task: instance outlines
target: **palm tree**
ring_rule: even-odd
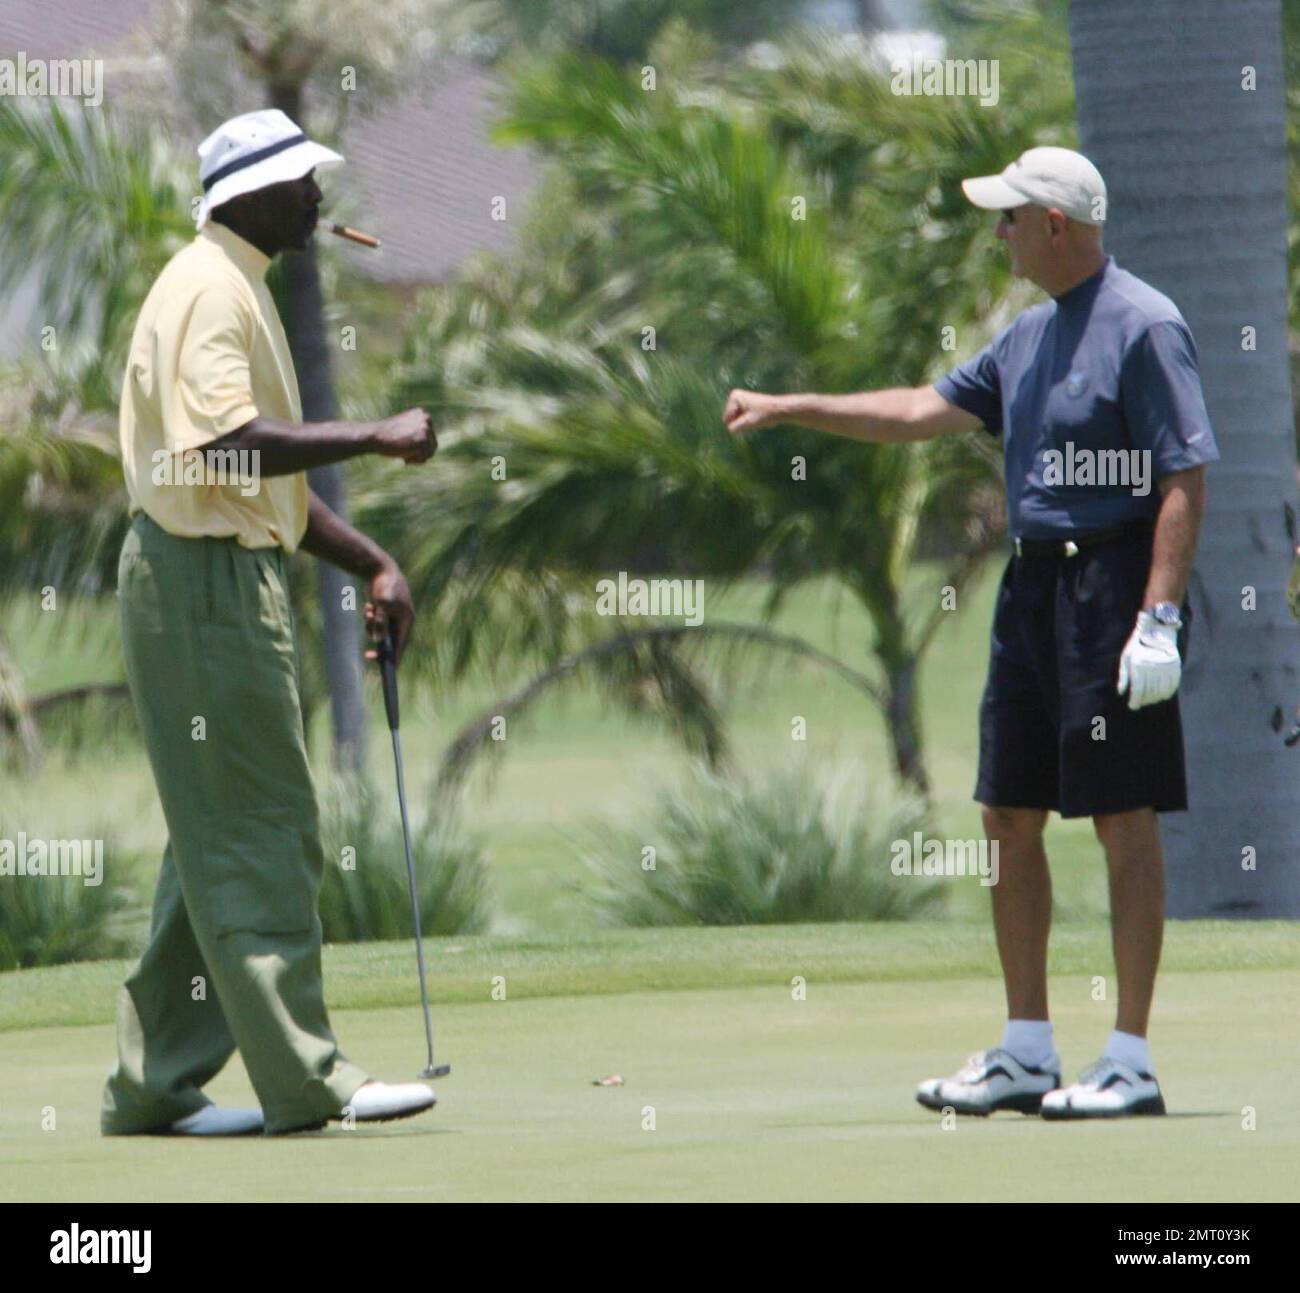
[[[1194,616],[1183,694],[1191,808],[1161,821],[1169,859],[1169,912],[1176,917],[1300,916],[1300,869],[1293,864],[1296,758],[1283,747],[1275,726],[1296,707],[1296,642],[1283,595],[1291,559],[1284,510],[1296,500],[1296,464],[1286,349],[1287,277],[1286,133],[1280,0],[1241,0],[1225,24],[1221,6],[1167,0],[1098,0],[1069,8],[1082,149],[1097,162],[1113,195],[1106,237],[1121,263],[1174,298],[1197,338],[1203,384],[1223,460],[1210,469],[1209,504],[1190,590]],[[1257,349],[1242,346],[1245,327],[1255,329]],[[1257,595],[1257,609],[1246,609],[1249,588]],[[1242,83],[1254,68],[1255,84]]]
[[[82,412],[115,414],[118,384],[136,314],[154,276],[194,233],[186,215],[192,182],[163,138],[127,127],[108,112],[62,107],[56,98],[31,105],[6,97],[0,106],[0,287],[9,293],[33,273],[39,277],[39,328],[51,328],[51,347],[42,335],[33,337],[32,351],[45,356],[40,385],[74,398]]]
[[[478,50],[490,56],[509,55],[517,51],[581,52],[624,64],[642,64],[652,56],[666,30],[671,27],[690,31],[707,41],[734,48],[778,34],[784,27],[801,22],[808,7],[788,0],[746,0],[721,4],[718,0],[477,0],[469,5],[454,1],[443,5],[437,26],[438,42],[442,48]]]
[[[649,694],[698,744],[722,750],[705,692],[688,655],[708,647],[765,646],[817,657],[801,638],[777,639],[766,625],[706,624],[700,631],[641,626],[610,635],[589,614],[593,573],[645,568],[648,557],[679,573],[723,583],[749,573],[771,575],[771,611],[799,581],[829,574],[862,603],[872,626],[878,677],[865,677],[823,658],[885,712],[898,777],[927,794],[916,690],[916,665],[942,618],[939,587],[962,588],[996,538],[996,526],[979,525],[919,610],[910,607],[903,587],[927,514],[995,478],[979,441],[900,447],[855,445],[790,430],[735,444],[717,422],[726,387],[851,389],[927,379],[943,325],[973,317],[991,292],[988,271],[969,268],[987,246],[988,224],[961,202],[957,178],[1026,144],[1033,122],[933,100],[902,107],[881,76],[835,44],[813,39],[790,46],[787,58],[764,73],[747,67],[720,96],[718,68],[699,69],[716,102],[700,104],[700,85],[675,68],[675,89],[650,96],[614,65],[572,54],[539,62],[518,73],[502,137],[530,143],[555,157],[560,171],[515,262],[483,268],[427,307],[416,327],[396,398],[429,404],[452,430],[437,479],[388,482],[361,503],[362,514],[405,554],[423,595],[439,605],[445,664],[455,670],[506,642],[538,654],[542,671],[490,713],[530,703],[548,686],[600,667],[639,699]],[[453,743],[444,775],[457,775],[488,731],[482,719]],[[661,328],[653,353],[638,344],[646,323]],[[492,480],[491,462],[508,461],[508,486]],[[807,459],[807,480],[791,479],[795,456]],[[491,604],[509,588],[506,622]],[[792,218],[791,198],[808,197],[802,218]]]

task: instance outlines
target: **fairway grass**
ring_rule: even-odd
[[[1003,1004],[988,934],[949,925],[791,927],[617,932],[568,941],[430,940],[439,1058],[454,1065],[432,1113],[406,1122],[287,1138],[213,1141],[102,1138],[98,1131],[99,1087],[113,1056],[112,995],[126,965],[112,962],[0,975],[0,1200],[13,1201],[842,1199],[903,1201],[1056,1200],[1242,1201],[1295,1199],[1300,1142],[1293,1097],[1298,1045],[1290,1020],[1300,985],[1300,944],[1289,924],[1171,923],[1152,1044],[1172,1116],[1107,1124],[1050,1124],[1017,1115],[960,1121],[950,1130],[912,1100],[918,1079],[952,1072],[968,1052],[997,1042]],[[411,1080],[424,1058],[410,946],[374,944],[326,949],[326,978],[336,1031],[347,1054],[388,1080]],[[1064,928],[1054,943],[1052,995],[1058,1043],[1069,1074],[1098,1056],[1112,1021],[1113,991],[1105,925]],[[222,1103],[249,1104],[252,1092],[237,1058],[208,1089]],[[1095,975],[1105,978],[1109,1001],[1096,1001]],[[44,1109],[54,1110],[55,1130],[41,1130]],[[795,1000],[795,975],[804,978],[807,999]],[[624,1086],[592,1085],[617,1072]]]

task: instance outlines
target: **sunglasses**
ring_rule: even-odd
[[[1009,224],[1015,224],[1015,209],[1005,209],[1000,212],[1003,219]]]

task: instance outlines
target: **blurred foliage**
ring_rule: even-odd
[[[668,24],[681,23],[732,49],[776,35],[805,21],[806,9],[790,0],[467,0],[444,0],[442,20],[432,39],[434,48],[498,60],[520,49],[548,53],[575,52],[626,64],[654,57],[654,43]]]
[[[194,235],[188,209],[194,181],[167,138],[143,126],[132,127],[103,109],[87,110],[51,99],[35,103],[3,97],[0,108],[0,286],[9,292],[34,272],[40,280],[40,326],[54,332],[39,339],[62,394],[75,394],[82,412],[116,411],[120,376],[136,314],[154,278],[171,256]]]
[[[925,811],[920,801],[902,799],[887,813],[847,795],[845,786],[817,786],[807,775],[783,771],[754,784],[729,782],[699,772],[681,787],[661,790],[654,810],[638,828],[608,822],[592,832],[584,857],[595,882],[589,893],[592,906],[606,924],[638,926],[774,924],[813,922],[903,920],[931,915],[943,904],[943,888],[932,880],[891,874],[891,844],[924,829]]]
[[[117,558],[127,521],[125,495],[116,441],[103,426],[81,414],[78,396],[54,390],[45,373],[24,367],[31,375],[24,386],[24,369],[11,369],[0,377],[0,523],[0,592],[51,587],[61,596],[94,595],[115,589]]]
[[[91,837],[103,839],[101,883],[87,884],[83,875],[0,875],[0,971],[122,956],[129,950],[121,929],[130,904],[128,895],[105,882],[103,878],[118,851],[115,841],[92,829]],[[27,841],[20,840],[20,828],[9,818],[0,819],[0,839],[17,851],[20,844],[51,843],[29,830]]]
[[[337,780],[322,796],[322,837],[326,862],[319,905],[325,943],[413,938],[413,920],[398,804],[381,796],[364,780]],[[487,866],[480,843],[461,834],[449,810],[412,825],[412,845],[423,934],[436,935],[483,932],[489,925],[491,912]]]
[[[1282,0],[1283,48],[1287,104],[1288,190],[1288,210],[1291,214],[1288,227],[1288,321],[1293,334],[1300,331],[1300,216],[1300,131],[1300,0]],[[1300,399],[1300,382],[1293,390],[1293,402]],[[1300,416],[1297,416],[1297,433],[1300,434]]]
[[[173,0],[149,34],[153,50],[160,55],[156,77],[148,82],[155,92],[163,87],[181,107],[187,123],[216,123],[287,91],[302,96],[305,124],[317,138],[336,140],[351,116],[368,112],[407,88],[425,56],[440,46],[439,31],[458,4],[458,0],[393,0],[369,7],[360,21],[356,7],[333,0]]]
[[[902,698],[936,618],[900,597],[901,575],[915,555],[946,555],[959,582],[996,540],[1001,521],[996,446],[980,436],[895,448],[856,445],[784,427],[739,444],[722,434],[718,414],[728,387],[847,390],[926,382],[976,350],[1031,297],[1009,281],[988,220],[961,198],[960,177],[995,170],[1030,144],[1074,142],[1065,0],[932,0],[926,12],[959,56],[999,58],[1003,99],[991,110],[969,99],[897,97],[863,37],[803,26],[800,6],[673,0],[402,0],[359,31],[325,0],[224,0],[175,6],[159,30],[165,75],[233,98],[251,75],[306,77],[314,104],[336,99],[341,62],[359,69],[359,107],[406,85],[418,61],[452,50],[493,60],[507,91],[499,138],[539,152],[547,169],[512,254],[481,258],[422,301],[388,382],[372,366],[349,375],[350,412],[368,415],[417,401],[433,409],[444,448],[426,471],[364,461],[349,465],[356,520],[401,558],[436,629],[410,663],[448,681],[481,662],[603,680],[617,700],[674,722],[696,752],[723,751],[708,674],[684,656],[685,639],[659,650],[630,632],[626,658],[592,654],[609,629],[591,613],[592,575],[612,570],[679,572],[721,583],[743,574],[771,575],[771,611],[800,579],[832,573],[871,613],[881,701]],[[192,234],[193,160],[154,119],[0,100],[0,283],[10,290],[34,274],[54,345],[0,381],[0,585],[94,592],[112,588],[124,513],[113,423],[126,344],[138,306],[158,269]],[[1284,0],[1294,204],[1300,131],[1300,0]],[[323,698],[314,602],[295,578],[306,702]],[[391,297],[347,274],[330,277],[327,295],[379,322]],[[245,49],[240,83],[214,75],[216,50]],[[1293,222],[1291,315],[1299,311]],[[307,25],[316,38],[296,47],[290,33]],[[795,459],[807,462],[807,480],[790,479]]]
[[[945,524],[952,539],[946,582],[960,588],[1000,532],[996,449],[987,437],[897,446],[866,445],[783,427],[738,442],[724,434],[719,417],[728,388],[848,390],[925,383],[977,348],[1018,306],[986,217],[963,200],[958,180],[973,169],[996,169],[1029,144],[1068,140],[1068,54],[1063,37],[1025,14],[1022,76],[1033,78],[1023,97],[993,112],[962,100],[894,96],[886,67],[866,60],[860,41],[811,31],[732,60],[677,23],[663,30],[651,61],[673,71],[649,89],[640,71],[573,51],[516,59],[499,138],[538,149],[549,162],[543,190],[512,255],[482,259],[423,301],[394,383],[392,403],[430,406],[443,444],[433,473],[354,473],[356,517],[402,560],[419,600],[438,617],[438,643],[417,665],[452,678],[483,658],[528,648],[561,684],[575,675],[553,667],[609,636],[589,612],[596,573],[660,570],[721,583],[756,572],[771,578],[770,614],[801,580],[831,574],[861,601],[873,624],[880,699],[895,734],[898,772],[924,791],[912,689],[916,662],[939,621],[933,605],[905,605],[900,586],[925,524]],[[945,327],[959,343],[944,351]]]

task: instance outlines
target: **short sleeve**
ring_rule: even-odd
[[[257,416],[251,385],[250,358],[254,321],[235,293],[209,287],[198,294],[180,324],[177,357],[175,398],[165,402],[169,412],[163,427],[169,449],[195,448],[237,429]]]
[[[1003,421],[1001,387],[996,361],[992,343],[966,363],[954,369],[934,384],[934,388],[948,402],[980,419],[985,430],[996,436],[1001,436]]]
[[[1121,366],[1120,387],[1123,413],[1133,447],[1151,453],[1154,479],[1219,459],[1219,453],[1210,424],[1197,367],[1194,342],[1185,324],[1174,319],[1152,324],[1127,350]]]

